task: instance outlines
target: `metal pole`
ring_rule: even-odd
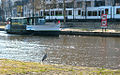
[[[113,21],[114,19],[115,9],[116,1],[117,0],[114,0],[113,7]]]
[[[74,11],[75,7],[75,0],[73,0],[73,21],[75,19],[75,15],[74,13],[75,9]]]

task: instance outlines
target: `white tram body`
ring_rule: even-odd
[[[107,14],[107,18],[110,19],[120,19],[120,6],[103,6],[99,7],[87,7],[86,9],[84,8],[73,8],[75,9],[71,8],[66,8],[66,13],[67,19],[101,19],[101,15],[103,14]],[[63,8],[55,8],[57,9],[53,9],[45,10],[46,18],[46,19],[51,20],[55,19],[59,19],[63,20],[64,19],[63,12]],[[40,16],[43,16],[43,10],[40,11]],[[86,16],[85,14],[86,11]]]

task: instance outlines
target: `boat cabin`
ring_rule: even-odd
[[[43,17],[28,17],[30,18],[25,18],[25,19],[27,23],[27,25],[44,25],[46,21],[45,20]]]
[[[9,18],[8,20],[8,24],[13,25],[44,25],[46,21],[45,22],[45,18],[41,17],[12,17],[14,18]]]
[[[45,21],[46,22],[44,17],[16,17],[12,18],[9,18],[9,24],[6,25],[6,29],[5,27],[7,33],[16,34],[28,34],[43,35],[55,35],[56,36],[57,35],[58,36],[60,32],[60,24],[51,24],[53,23],[50,24],[46,23],[45,25]]]

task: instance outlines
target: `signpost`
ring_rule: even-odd
[[[107,14],[103,14],[101,18],[102,18],[101,22],[101,26],[102,30],[102,32],[104,28],[106,32],[107,24]]]

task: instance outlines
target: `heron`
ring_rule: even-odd
[[[42,62],[47,58],[47,54],[46,52],[42,58]]]

